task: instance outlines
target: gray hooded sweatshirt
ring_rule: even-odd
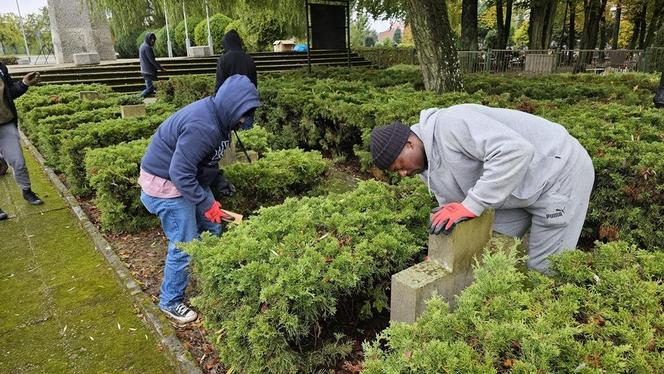
[[[440,204],[461,201],[465,207],[478,216],[487,208],[501,209],[524,208],[532,205],[550,187],[566,174],[579,156],[585,154],[583,147],[560,125],[534,115],[514,110],[493,108],[474,104],[462,104],[443,109],[428,109],[421,112],[420,123],[412,126],[411,130],[423,141],[429,167],[421,175]]]

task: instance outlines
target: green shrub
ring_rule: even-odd
[[[186,42],[185,23],[184,19],[177,24],[175,28],[173,43],[173,47],[184,52],[183,56],[186,55]],[[191,46],[195,46],[194,34],[195,28],[197,24],[201,22],[203,18],[196,16],[187,17],[187,29]]]
[[[220,13],[210,16],[210,26],[213,46],[215,53],[220,53],[222,50],[222,40],[225,33],[225,29],[232,20],[232,19]],[[207,20],[204,19],[196,25],[194,33],[194,38],[197,45],[201,46],[208,45],[208,37]]]
[[[147,138],[103,148],[91,149],[85,155],[86,175],[91,187],[96,193],[94,201],[95,205],[100,211],[100,223],[103,230],[119,232],[133,232],[158,225],[158,219],[146,211],[140,200],[140,193],[141,189],[138,183],[140,161],[149,143]]]
[[[5,56],[0,56],[0,62],[6,65],[14,65],[18,64],[18,59],[16,56],[4,55]]]
[[[21,127],[29,138],[37,144],[42,144],[43,140],[38,137],[40,133],[39,128],[42,120],[54,116],[75,114],[80,112],[111,107],[119,105],[121,98],[116,96],[101,100],[96,100],[92,101],[84,100],[77,100],[62,104],[56,104],[49,106],[35,108],[29,111],[23,116],[19,113]]]
[[[139,58],[138,50],[138,46],[136,44],[137,39],[141,33],[140,31],[134,31],[122,35],[116,40],[115,47],[116,52],[118,52],[120,58]]]
[[[171,103],[179,108],[183,107],[193,102],[214,94],[215,82],[215,75],[189,75],[187,76],[178,76],[170,77],[168,80],[156,82],[157,86],[157,97],[161,100]]]
[[[103,230],[117,232],[133,232],[150,226],[156,223],[140,202],[140,188],[137,184],[141,159],[149,143],[145,138],[126,143],[104,147],[88,148],[83,153],[84,161],[80,163],[85,166],[86,193],[93,189],[96,193],[95,203],[101,214],[101,225]],[[304,193],[321,181],[328,166],[318,153],[291,150],[281,152],[274,156],[266,155],[267,160],[285,159],[302,164],[280,162],[282,170],[276,171],[264,162],[259,161],[249,164],[234,164],[224,169],[228,176],[251,178],[262,182],[249,186],[247,181],[232,180],[237,187],[237,194],[231,199],[222,201],[224,208],[235,209],[244,213],[250,213],[249,207],[256,207],[276,204],[286,196]],[[269,193],[274,190],[277,194]]]
[[[41,140],[38,146],[48,165],[59,171],[64,171],[65,165],[60,158],[62,149],[62,140],[69,136],[69,131],[77,128],[83,125],[87,126],[113,119],[120,119],[120,113],[119,106],[111,106],[113,107],[104,108],[67,115],[50,117],[41,120],[38,129],[37,138]],[[162,115],[174,112],[175,108],[171,105],[166,103],[154,103],[146,107],[146,112],[149,117]]]
[[[353,48],[353,50],[374,64],[380,67],[386,67],[403,64],[420,64],[415,50],[413,47],[392,47],[378,46],[380,47],[357,48]]]
[[[154,47],[155,55],[159,57],[168,57],[168,50],[167,46],[168,40],[167,35],[166,26],[164,26],[156,32],[156,41]],[[175,33],[175,27],[170,26],[168,30],[170,34],[172,50],[174,56],[183,56],[187,54],[184,48],[177,48],[173,41]]]
[[[271,51],[274,41],[288,37],[287,32],[288,26],[282,20],[282,18],[278,17],[273,9],[259,8],[261,9],[251,9],[250,11],[242,12],[239,21],[242,28],[250,42],[248,45],[254,50],[259,51]]]
[[[319,152],[306,152],[296,149],[268,152],[265,157],[251,163],[236,163],[224,168],[224,175],[237,188],[237,193],[231,198],[227,199],[223,204],[233,210],[247,214],[262,206],[275,205],[282,202],[287,197],[300,195],[310,190],[320,183],[329,167],[329,163],[323,159]]]
[[[256,151],[259,156],[261,156],[270,150],[269,146],[271,135],[266,129],[258,125],[254,125],[252,129],[244,131],[240,131],[239,134],[244,147],[248,150]],[[241,150],[238,144],[238,151],[242,152]]]
[[[25,115],[29,112],[34,109],[57,104],[63,104],[79,100],[79,91],[95,91],[105,96],[114,96],[109,86],[101,84],[78,84],[74,85],[43,85],[30,87],[28,91],[15,101],[19,115]]]
[[[206,328],[212,333],[210,339],[216,346],[226,367],[241,372],[308,372],[325,365],[330,365],[350,353],[351,347],[338,325],[329,323],[345,315],[365,318],[388,308],[387,290],[392,274],[410,265],[426,239],[425,223],[428,219],[431,201],[422,182],[411,178],[397,187],[374,181],[361,182],[353,192],[312,198],[288,199],[282,205],[261,209],[256,216],[224,233],[222,239],[208,236],[187,246],[201,290],[199,296],[192,302],[204,313]]]
[[[71,191],[74,195],[81,196],[92,192],[86,180],[84,160],[85,154],[91,148],[101,148],[124,142],[150,137],[156,129],[172,113],[165,113],[149,117],[122,119],[113,119],[98,123],[84,124],[75,129],[64,133],[61,141],[60,160]]]
[[[120,110],[119,106],[108,107],[70,114],[52,116],[40,120],[34,138],[40,140],[37,144],[38,148],[45,159],[46,164],[58,171],[62,171],[59,159],[62,142],[62,133],[78,127],[82,124],[101,122],[107,120],[120,118]]]
[[[522,260],[515,257],[515,251],[487,254],[475,273],[475,282],[457,298],[457,308],[453,311],[439,298],[432,298],[425,313],[412,325],[396,323],[379,335],[373,343],[365,345],[364,373],[441,372],[520,372],[566,373],[577,372],[636,372],[651,373],[664,371],[664,319],[664,288],[662,284],[664,254],[647,252],[620,242],[599,246],[591,253],[578,251],[568,252],[553,260],[555,272],[552,279],[532,272],[525,274],[520,271]]]

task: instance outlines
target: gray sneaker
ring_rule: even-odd
[[[8,218],[8,214],[1,209],[0,210],[0,220],[4,220]]]
[[[6,161],[4,159],[0,159],[0,176],[2,176],[6,174],[8,170],[8,165]]]
[[[167,316],[176,321],[180,323],[188,323],[193,321],[197,319],[197,313],[189,308],[185,303],[179,303],[172,306],[165,308],[160,308]]]

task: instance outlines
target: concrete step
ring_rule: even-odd
[[[109,85],[116,91],[120,92],[135,91],[144,86],[144,81],[138,72],[131,76],[123,75],[112,77],[98,77],[90,76],[80,77],[76,80],[68,79],[64,79],[61,75],[58,80],[43,81],[43,84],[61,84],[82,83],[87,83],[91,84],[96,83]],[[262,66],[257,70],[260,72],[273,72],[284,71],[303,68],[307,66],[306,62],[304,63],[281,65],[266,65]],[[193,71],[189,69],[184,69],[180,71],[169,71],[165,74],[160,76],[161,79],[167,79],[172,76],[194,74],[215,74],[215,69],[197,71]],[[337,62],[328,62],[311,62],[315,66],[345,66],[347,61]],[[363,61],[352,61],[352,66],[371,66],[371,62],[365,60]]]
[[[137,66],[130,69],[115,70],[107,69],[103,71],[77,72],[73,72],[66,70],[56,73],[45,73],[41,76],[43,82],[86,80],[108,78],[118,78],[132,76],[141,77],[140,70]],[[166,67],[167,71],[159,76],[165,76],[183,74],[213,74],[216,70],[216,64],[212,64],[202,65],[198,64],[193,66],[190,65],[186,66]],[[305,58],[304,60],[282,61],[284,60],[268,61],[257,64],[257,70],[262,71],[266,69],[271,69],[275,66],[283,66],[308,64]],[[312,64],[330,64],[334,63],[343,64],[347,62],[347,57],[336,57],[334,58],[322,58],[312,59]],[[367,61],[360,57],[351,57],[351,64],[357,64]]]

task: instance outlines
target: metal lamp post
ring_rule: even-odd
[[[191,45],[188,33],[188,28],[186,11],[185,7],[185,3],[183,0],[182,4],[184,20],[185,30],[185,41],[187,57],[189,54],[189,48],[190,50]]]
[[[208,1],[207,0],[205,1],[206,13],[207,24],[208,40],[208,44],[210,55],[214,54],[212,37],[211,35],[210,22],[208,5]]]
[[[173,57],[172,46],[170,37],[169,26],[167,10],[166,5],[166,1],[164,0],[164,13],[166,25],[167,43],[168,56],[171,58]]]
[[[28,58],[28,62],[31,62],[30,53],[26,36],[23,22],[21,14],[18,0],[16,0],[16,4],[18,12],[19,17],[19,21],[22,33],[23,34],[24,44]]]

